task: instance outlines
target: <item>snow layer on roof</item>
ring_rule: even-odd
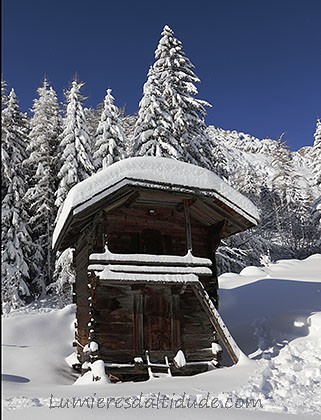
[[[124,184],[135,181],[147,183],[167,184],[177,188],[191,188],[209,192],[214,191],[231,203],[235,205],[258,221],[259,217],[257,209],[252,202],[225,182],[214,173],[206,169],[190,164],[167,158],[157,157],[135,157],[122,160],[113,164],[74,186],[69,192],[65,201],[57,222],[53,237],[54,245],[71,211],[76,213],[95,203],[107,194],[106,190],[113,191],[112,187],[124,180]]]

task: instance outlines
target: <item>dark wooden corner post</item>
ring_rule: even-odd
[[[181,343],[180,320],[180,298],[179,291],[176,287],[172,287],[172,291],[171,296],[172,296],[171,307],[171,321],[172,343],[172,350],[175,354],[181,347]]]
[[[135,355],[142,355],[144,348],[144,342],[143,309],[144,302],[143,299],[143,293],[141,288],[132,287],[133,295],[133,310],[134,314],[133,327],[133,342]]]
[[[222,221],[216,224],[211,226],[209,230],[208,243],[208,255],[212,263],[212,275],[210,280],[205,288],[207,292],[214,304],[217,309],[218,307],[218,290],[219,284],[218,286],[217,270],[215,254],[218,247],[220,243],[224,229],[226,221],[222,219]]]
[[[190,210],[189,208],[192,202],[192,200],[188,199],[184,199],[183,201],[184,205],[184,209],[185,225],[186,238],[187,250],[191,252],[192,252],[192,238],[191,227],[190,214]]]

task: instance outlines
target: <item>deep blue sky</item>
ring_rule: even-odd
[[[2,0],[2,74],[9,87],[15,88],[23,112],[30,109],[37,90],[45,74],[63,101],[63,90],[67,88],[74,75],[86,83],[82,93],[89,98],[84,102],[87,107],[94,107],[103,100],[106,88],[111,87],[118,106],[126,105],[127,113],[136,113],[149,66],[154,62],[154,53],[163,27],[166,23],[173,29],[177,38],[182,41],[185,53],[195,66],[195,72],[201,80],[198,97],[213,104],[213,108],[208,110],[206,123],[227,129],[235,129],[262,138],[266,136],[276,138],[285,131],[285,138],[292,149],[312,144],[316,121],[321,114],[321,0],[200,0],[194,1],[180,0],[112,0]]]

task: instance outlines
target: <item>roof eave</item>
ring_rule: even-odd
[[[107,188],[92,196],[87,200],[71,208],[64,221],[59,221],[62,226],[56,238],[54,234],[53,243],[53,250],[58,251],[66,248],[69,246],[63,246],[63,238],[70,229],[70,227],[74,218],[86,209],[88,209],[98,203],[112,196],[117,192],[128,186],[140,188],[139,187],[161,190],[170,190],[175,193],[196,195],[200,197],[216,198],[222,202],[249,222],[251,226],[244,226],[244,230],[250,227],[256,226],[259,222],[259,218],[258,214],[254,215],[250,214],[239,206],[228,199],[214,189],[202,189],[195,187],[178,185],[167,183],[148,180],[139,180],[128,176],[113,184],[108,186]],[[98,208],[104,206],[110,202],[106,201],[103,206],[97,206]],[[95,214],[98,210],[97,208],[94,212]]]

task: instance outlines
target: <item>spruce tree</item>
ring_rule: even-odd
[[[228,163],[230,166],[234,165],[233,159],[228,150],[226,144],[224,137],[220,132],[220,130],[216,129],[212,126],[210,126],[206,129],[207,147],[207,156],[203,156],[206,161],[203,166],[211,170],[215,173],[220,177],[224,179],[228,179],[230,174],[234,172],[231,167],[228,167]]]
[[[95,148],[95,137],[100,118],[101,114],[102,104],[98,104],[97,108],[84,108],[84,112],[87,124],[89,137],[90,139],[90,146],[92,153],[94,152]]]
[[[210,106],[210,104],[194,97],[199,93],[195,85],[201,81],[195,74],[193,70],[194,66],[186,56],[180,41],[174,37],[174,32],[166,25],[163,30],[162,35],[155,53],[156,60],[153,67],[156,80],[158,80],[160,92],[169,105],[169,111],[172,117],[173,125],[173,136],[182,146],[185,150],[187,160],[196,163],[203,158],[207,141],[205,133],[206,126],[204,120],[206,113],[205,106]]]
[[[57,195],[55,203],[58,208],[58,217],[61,211],[64,201],[68,193],[73,186],[92,175],[95,171],[92,160],[91,147],[91,141],[84,110],[82,104],[84,99],[80,92],[81,89],[84,84],[73,80],[70,90],[66,94],[67,103],[66,114],[63,123],[63,131],[60,137],[59,152],[59,157],[60,169],[58,173],[59,184],[56,194]],[[68,249],[61,254],[57,255],[55,266],[54,279],[54,286],[47,289],[50,290],[55,290],[60,297],[61,304],[65,299],[61,296],[61,290],[64,290],[70,297],[71,283],[63,287],[62,284],[68,276],[65,276],[66,268],[72,272],[72,251]]]
[[[81,95],[80,90],[84,84],[73,80],[70,90],[66,92],[67,104],[66,115],[63,122],[63,131],[60,137],[60,141],[59,148],[60,152],[59,156],[60,168],[58,175],[59,182],[56,200],[56,205],[60,210],[69,191],[73,186],[82,181],[94,173],[94,167],[92,160],[90,141],[86,119],[82,103],[84,98]]]
[[[2,111],[6,108],[8,104],[7,85],[6,80],[5,82],[2,78],[1,83],[1,122],[2,120],[1,129],[1,133],[2,143],[4,140],[5,135],[4,130],[4,116]],[[5,185],[5,182],[1,182],[1,199],[5,196],[7,189]],[[2,163],[2,168],[1,170],[3,175],[4,168]]]
[[[172,133],[174,124],[173,118],[169,108],[169,104],[162,95],[162,93],[159,88],[159,82],[156,78],[153,68],[149,68],[148,78],[144,86],[143,93],[143,97],[140,102],[138,116],[135,126],[133,149],[133,155],[140,156],[153,156],[170,157],[178,159],[184,159],[184,152],[179,142]]]
[[[134,137],[134,154],[142,155],[146,154],[172,157],[209,167],[212,151],[205,131],[206,127],[204,120],[206,114],[205,106],[211,106],[206,102],[195,98],[198,92],[195,84],[200,81],[193,71],[193,65],[186,56],[182,48],[182,43],[174,37],[174,33],[169,27],[165,26],[155,53],[155,62],[148,74],[148,79],[144,87],[144,94],[140,106]]]
[[[26,176],[23,170],[23,163],[27,156],[26,149],[26,141],[28,134],[28,123],[25,115],[20,112],[17,98],[13,88],[9,95],[7,105],[2,111],[1,150],[3,194],[2,199],[2,241],[1,248],[2,266],[1,270],[2,294],[2,303],[9,308],[14,308],[20,306],[30,294],[30,280],[29,263],[28,258],[31,254],[32,250],[32,242],[26,225],[28,217],[24,207],[24,198],[26,191]]]
[[[316,125],[316,129],[314,135],[314,142],[311,153],[312,166],[313,176],[313,184],[318,187],[321,188],[321,123],[320,119],[318,119]]]
[[[7,86],[7,82],[5,80],[1,79],[1,109],[2,111],[6,107],[8,103]]]
[[[137,120],[137,114],[130,115],[126,114],[125,115],[125,110],[123,107],[121,110],[121,119],[122,127],[123,127],[126,138],[126,148],[125,148],[127,157],[131,157],[134,156],[133,152],[134,140],[134,136],[135,128]]]
[[[316,200],[312,203],[311,212],[312,223],[314,231],[314,235],[315,246],[318,251],[321,246],[321,122],[318,118],[316,125],[316,129],[314,135],[314,142],[310,156],[312,163],[313,185],[316,190]]]
[[[72,302],[73,284],[75,283],[76,273],[73,266],[73,249],[67,248],[66,250],[59,254],[56,260],[55,270],[53,276],[53,281],[47,288],[49,294],[53,294],[58,305],[61,308]]]
[[[95,151],[93,157],[96,170],[99,170],[125,158],[126,156],[126,137],[121,122],[119,109],[114,103],[114,98],[111,93],[111,89],[108,89],[104,101],[104,105],[95,135]]]
[[[314,231],[314,236],[313,234],[314,241],[314,245],[316,252],[320,252],[321,246],[321,193],[320,195],[313,203],[311,209],[311,216],[312,220],[311,220]]]
[[[35,250],[31,258],[35,269],[33,276],[35,285],[40,289],[51,282],[54,265],[54,255],[52,249],[52,236],[57,209],[55,205],[56,178],[57,176],[57,154],[58,138],[61,131],[61,120],[57,96],[53,88],[49,86],[48,82],[45,80],[42,87],[38,89],[39,98],[34,100],[32,111],[33,115],[30,121],[30,142],[27,148],[29,156],[25,162],[31,174],[31,185],[28,190],[26,196],[26,200],[28,204],[29,222],[30,230]]]
[[[293,252],[297,252],[304,242],[305,233],[303,227],[308,225],[306,217],[308,214],[308,209],[311,202],[311,197],[306,183],[302,176],[298,173],[293,164],[293,156],[285,144],[281,140],[277,142],[278,146],[273,153],[272,166],[275,172],[272,182],[272,186],[276,216],[276,221],[279,233],[278,242]]]

